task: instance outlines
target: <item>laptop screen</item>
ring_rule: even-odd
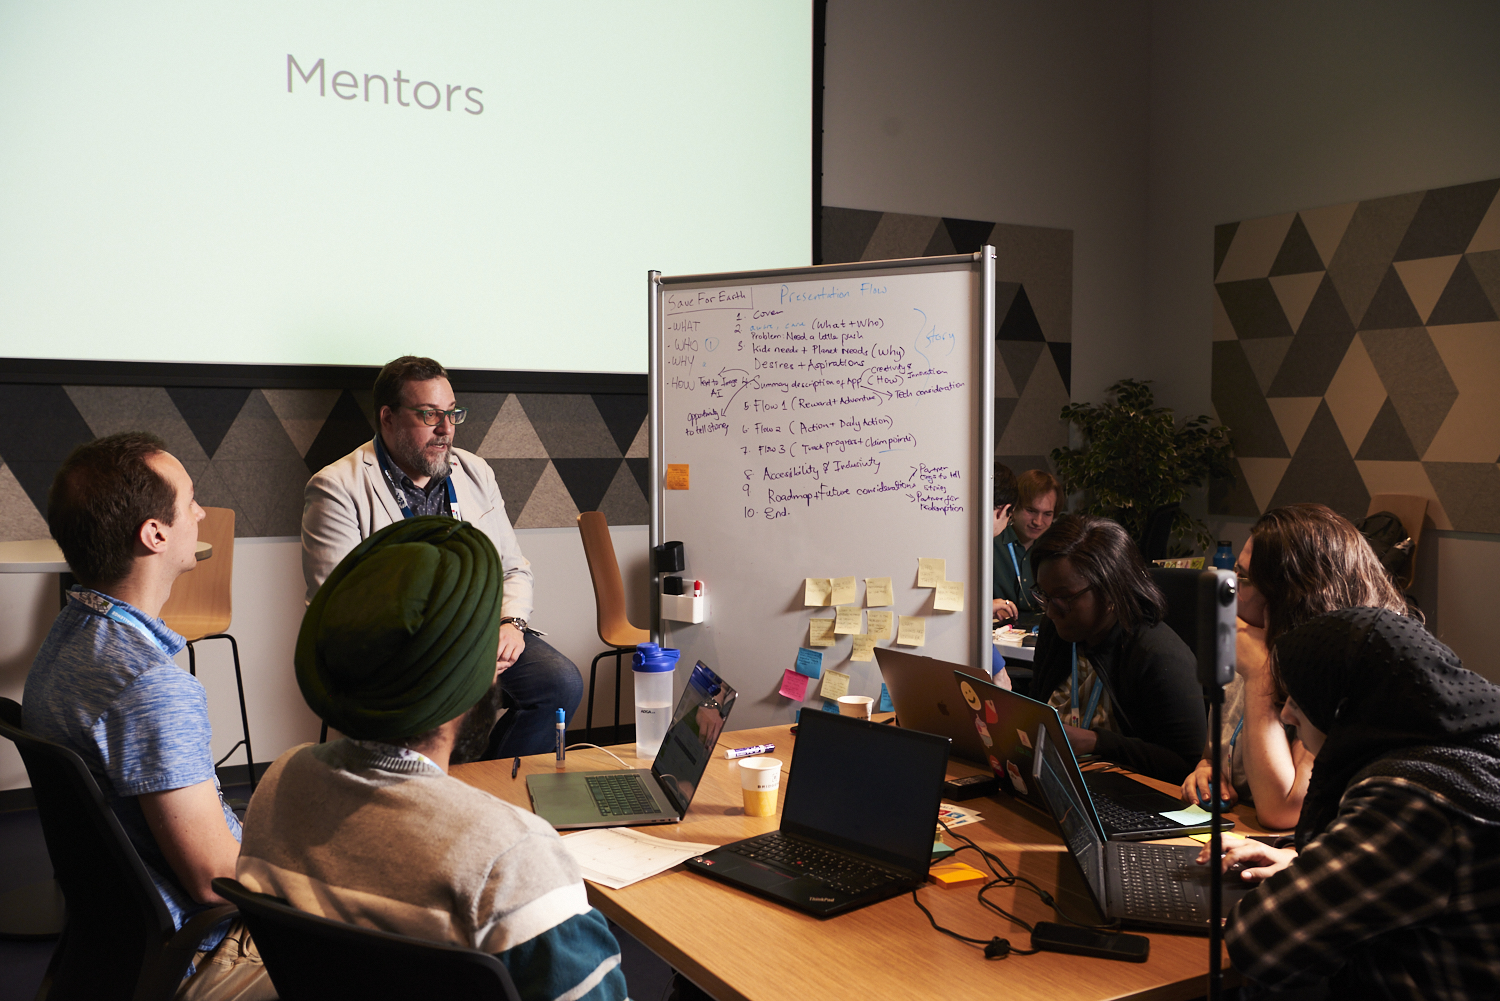
[[[783,810],[782,831],[850,850],[910,872],[926,873],[929,864],[950,741],[946,738],[811,710],[802,712]]]
[[[1071,770],[1061,756],[1064,752],[1048,734],[1046,727],[1038,727],[1034,741],[1039,753],[1034,766],[1033,777],[1055,820],[1072,855],[1077,862],[1099,909],[1103,910],[1106,895],[1103,865],[1102,838],[1093,825],[1091,816],[1070,776]]]
[[[723,729],[737,692],[700,661],[696,664],[674,713],[673,724],[662,743],[651,772],[681,814],[687,810]]]

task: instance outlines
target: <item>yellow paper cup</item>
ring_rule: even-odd
[[[874,698],[867,696],[844,696],[837,699],[840,714],[843,715],[867,720],[871,718],[873,708]]]
[[[745,814],[748,816],[769,817],[776,814],[782,762],[772,757],[758,756],[738,760]]]

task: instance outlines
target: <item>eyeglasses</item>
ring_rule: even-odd
[[[454,425],[462,424],[466,419],[468,411],[464,408],[455,408],[451,410],[444,411],[431,408],[419,408],[403,406],[403,408],[417,414],[422,421],[428,426],[438,426],[445,417]]]
[[[1242,571],[1239,567],[1235,567],[1234,571],[1239,587],[1251,586],[1252,583],[1247,571]]]
[[[1069,595],[1050,595],[1039,589],[1033,588],[1030,592],[1033,599],[1041,606],[1056,605],[1060,612],[1065,612],[1075,600],[1085,593],[1093,589],[1095,585],[1088,585]]]

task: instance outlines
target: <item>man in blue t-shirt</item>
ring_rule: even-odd
[[[74,750],[83,758],[147,868],[177,926],[208,906],[223,902],[210,888],[213,877],[234,875],[241,834],[240,824],[220,793],[211,751],[206,696],[201,684],[172,660],[186,643],[158,618],[176,577],[194,568],[199,523],[203,517],[188,473],[155,436],[131,432],[100,439],[76,448],[56,474],[48,499],[48,525],[78,581],[34,661],[24,689],[24,725],[31,733]],[[277,995],[242,924],[236,921],[219,926],[204,941],[176,997],[193,1001],[273,998]]]

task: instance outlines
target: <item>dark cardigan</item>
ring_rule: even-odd
[[[1168,625],[1140,625],[1134,634],[1127,634],[1118,624],[1099,647],[1080,646],[1103,679],[1114,707],[1114,718],[1120,732],[1099,731],[1095,755],[1162,781],[1179,783],[1195,768],[1204,747],[1207,725],[1202,689],[1198,683],[1195,656]],[[1039,701],[1045,701],[1070,678],[1071,644],[1060,640],[1051,621],[1043,621],[1036,649],[1031,694]]]

